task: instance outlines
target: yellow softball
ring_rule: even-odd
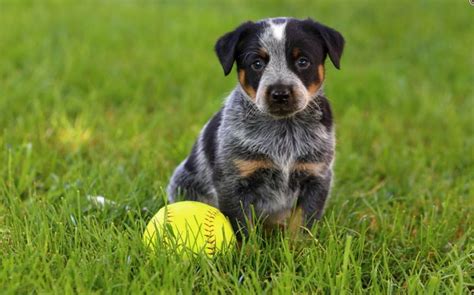
[[[235,236],[231,225],[227,218],[217,209],[209,205],[200,202],[190,201],[183,201],[167,205],[160,209],[155,216],[151,219],[146,228],[143,236],[143,240],[146,245],[153,250],[160,246],[158,241],[168,248],[175,248],[179,253],[183,253],[191,251],[195,253],[204,253],[211,257],[220,251],[228,249],[234,244]]]

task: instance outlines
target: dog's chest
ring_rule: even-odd
[[[267,131],[267,133],[260,133],[268,136],[264,140],[257,139],[253,142],[259,153],[263,153],[271,161],[274,173],[274,178],[263,180],[264,186],[261,191],[260,208],[261,213],[268,215],[272,219],[278,219],[295,206],[300,192],[299,182],[297,170],[302,164],[306,164],[304,159],[307,158],[317,159],[319,154],[324,154],[331,144],[330,137],[325,130],[319,129],[316,125],[311,129],[301,129],[284,132]],[[278,218],[271,217],[276,215]]]
[[[316,152],[320,148],[328,144],[324,140],[329,137],[326,131],[319,124],[307,125],[292,123],[273,123],[267,124],[263,123],[255,128],[248,129],[238,133],[239,141],[255,153],[263,154],[268,157],[284,171],[289,170],[295,163],[298,158]]]
[[[257,199],[255,205],[256,210],[268,216],[283,216],[285,212],[292,209],[296,203],[300,190],[295,169],[299,165],[304,164],[305,159],[312,159],[313,161],[330,150],[333,144],[332,134],[321,124],[317,118],[269,122],[264,120],[244,121],[234,121],[230,124],[225,124],[225,132],[221,133],[225,139],[227,148],[221,149],[232,153],[226,156],[233,159],[232,151],[239,150],[250,156],[254,155],[258,160],[251,160],[250,163],[257,163],[262,167],[266,168],[268,172],[259,173],[251,179],[259,179],[250,185],[255,188]]]
[[[294,157],[277,157],[272,159],[273,165],[273,170],[276,175],[273,181],[268,180],[267,184],[265,186],[264,190],[267,196],[263,198],[265,203],[263,207],[265,211],[272,212],[276,212],[293,207],[298,195],[298,187],[292,186],[291,184],[294,180],[294,171],[296,163]]]

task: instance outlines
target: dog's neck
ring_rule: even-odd
[[[231,114],[239,119],[249,123],[255,122],[261,124],[292,124],[307,123],[305,124],[317,123],[320,121],[322,114],[318,103],[320,98],[324,96],[323,86],[322,86],[304,109],[288,117],[275,117],[267,113],[261,111],[256,105],[249,95],[242,88],[239,83],[227,99],[226,104],[228,107],[229,115]]]
[[[253,151],[274,156],[285,161],[313,152],[321,147],[326,145],[318,143],[322,141],[331,141],[332,135],[321,123],[322,113],[318,103],[318,97],[312,100],[306,108],[290,117],[278,119],[260,111],[254,103],[247,97],[243,91],[237,87],[228,97],[224,110],[221,135],[233,142],[238,142]]]

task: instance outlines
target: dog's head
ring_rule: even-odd
[[[335,67],[339,69],[339,64],[344,45],[344,39],[340,33],[311,19],[301,20],[290,18],[273,18],[255,22],[245,22],[233,31],[226,34],[217,41],[215,49],[226,75],[230,73],[235,61],[237,65],[238,77],[242,88],[261,111],[276,117],[288,117],[304,109],[312,99],[316,97],[324,79],[324,61],[328,55]]]

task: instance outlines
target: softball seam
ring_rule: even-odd
[[[208,210],[206,213],[203,230],[204,230],[204,236],[206,239],[206,250],[209,251],[209,255],[213,256],[215,254],[216,250],[216,239],[214,231],[215,222],[215,218],[218,212],[217,210]]]
[[[166,214],[166,222],[169,223],[170,223],[171,219],[175,216],[172,214],[171,215],[171,211],[170,208],[167,207],[165,210]]]
[[[169,228],[168,225],[171,225],[172,221],[172,220],[174,217],[174,216],[171,211],[171,209],[167,206],[166,205],[165,211],[166,215],[164,225],[165,227],[163,228],[164,232],[164,235],[174,235],[174,234],[169,232]]]

